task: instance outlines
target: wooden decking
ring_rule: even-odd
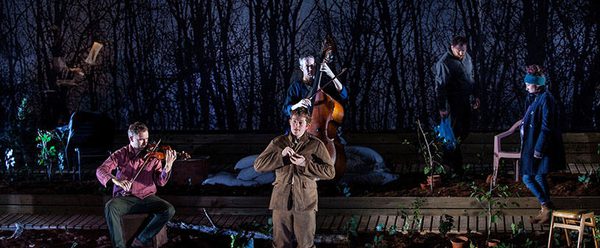
[[[414,230],[420,232],[438,232],[439,223],[443,216],[432,215],[422,216],[417,219],[412,216],[405,217],[398,215],[317,215],[317,231],[321,233],[346,233],[348,229],[348,224],[353,217],[358,224],[357,232],[363,232],[374,231],[378,226],[383,227],[387,230],[395,226],[398,231]],[[62,229],[68,229],[75,230],[79,229],[88,230],[107,229],[104,217],[100,215],[88,215],[84,214],[68,215],[34,214],[1,214],[0,219],[0,230],[15,230],[17,223],[27,230]],[[217,228],[236,230],[245,223],[254,223],[266,225],[270,215],[233,215],[222,214],[218,215],[210,215]],[[476,232],[485,232],[487,227],[485,216],[453,216],[454,226],[451,232],[464,233],[469,231]],[[511,231],[511,224],[522,222],[526,230],[530,231],[543,232],[548,229],[548,225],[533,225],[528,222],[530,216],[511,216],[507,215],[492,225],[492,231],[498,233]],[[193,225],[212,226],[207,218],[202,214],[197,215],[175,216],[172,222],[176,224],[180,222]]]
[[[482,210],[474,199],[467,197],[431,197],[427,198],[407,197],[320,197],[317,227],[319,233],[345,233],[349,222],[353,219],[357,224],[359,232],[372,231],[379,225],[387,229],[393,226],[398,230],[415,230],[421,232],[437,232],[440,221],[444,215],[451,215],[454,220],[453,232],[465,232],[469,231],[484,232],[487,226]],[[77,195],[0,195],[0,230],[14,230],[17,222],[26,229],[107,229],[102,215],[104,203],[109,196]],[[245,223],[266,224],[270,215],[268,208],[269,197],[212,197],[190,196],[163,196],[178,209],[173,223],[183,222],[187,224],[212,226],[202,210],[206,210],[218,228],[235,229]],[[495,232],[510,232],[511,224],[522,222],[526,230],[538,232],[547,231],[547,226],[529,224],[529,218],[537,213],[539,206],[534,197],[504,198],[510,206],[502,210],[503,217],[490,228]],[[588,209],[600,212],[600,197],[555,197],[554,202],[558,209]],[[422,202],[418,210],[411,207],[416,200]],[[415,218],[415,210],[421,213]],[[518,201],[519,205],[511,204]]]

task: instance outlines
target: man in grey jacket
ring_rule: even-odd
[[[441,119],[450,117],[454,134],[457,139],[459,139],[459,143],[454,150],[445,149],[443,155],[444,163],[452,168],[458,174],[463,174],[462,161],[462,156],[460,148],[460,141],[464,141],[468,135],[470,129],[471,109],[479,109],[479,104],[478,91],[474,80],[473,71],[473,66],[471,58],[467,51],[467,38],[460,36],[456,36],[452,39],[450,49],[440,57],[434,68],[437,103],[437,108]]]

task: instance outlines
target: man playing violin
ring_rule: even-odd
[[[312,91],[313,87],[313,83],[316,74],[315,61],[314,57],[310,55],[299,58],[299,67],[302,72],[302,76],[300,76],[296,73],[297,76],[292,76],[283,107],[282,111],[285,118],[289,119],[292,110],[302,107],[306,108],[310,110],[312,104],[310,99],[308,99],[309,95]],[[348,97],[348,92],[345,86],[336,78],[334,73],[326,63],[322,63],[319,69],[331,79],[335,78],[332,83],[324,88],[325,92],[338,101],[343,102],[347,101]],[[323,80],[324,83],[330,80]],[[323,86],[315,86],[319,88]]]
[[[314,239],[316,228],[316,216],[318,196],[316,180],[331,179],[335,177],[335,169],[331,158],[324,144],[317,138],[306,132],[311,120],[310,114],[306,108],[301,107],[291,111],[291,116],[289,120],[290,134],[279,136],[272,140],[268,146],[257,158],[254,163],[255,170],[259,172],[275,171],[276,177],[273,188],[269,207],[272,211],[273,229],[273,247],[292,247],[292,237],[295,236],[299,247],[305,248],[314,247]]]
[[[145,149],[148,145],[148,128],[142,122],[135,122],[128,127],[129,144],[112,153],[104,163],[97,168],[96,173],[98,180],[106,187],[108,182],[112,181],[114,185],[112,199],[105,204],[105,216],[111,239],[114,247],[126,247],[125,241],[122,234],[122,216],[127,214],[142,213],[150,213],[152,218],[144,229],[134,240],[130,247],[146,247],[152,245],[152,239],[175,214],[175,209],[171,204],[155,195],[157,190],[156,185],[164,186],[169,180],[173,163],[177,156],[174,150],[166,150],[164,167],[159,159],[146,156]],[[117,169],[116,177],[112,175],[112,171]]]

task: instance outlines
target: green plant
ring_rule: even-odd
[[[254,248],[254,237],[257,232],[264,234],[269,235],[268,231],[270,230],[269,224],[260,224],[254,221],[250,223],[244,223],[239,226],[239,231],[235,232],[235,234],[229,234],[231,240],[230,244],[230,248]]]
[[[35,132],[33,128],[34,127],[32,115],[33,109],[27,96],[26,96],[21,99],[20,103],[17,107],[16,113],[16,118],[9,118],[2,133],[0,133],[0,147],[3,151],[9,149],[15,152],[13,154],[18,154],[20,163],[18,164],[13,164],[14,169],[9,171],[11,178],[17,175],[18,172],[30,170],[28,164],[33,164],[33,160],[34,154],[31,152],[35,151],[34,145],[31,141],[35,136]]]
[[[498,219],[502,217],[502,213],[501,210],[509,206],[506,199],[511,196],[508,185],[497,184],[496,186],[492,187],[488,190],[478,187],[474,182],[470,184],[471,191],[470,197],[475,198],[478,203],[483,210],[482,214],[486,215],[488,225],[487,226],[487,239],[489,240],[491,234],[492,224],[496,223]],[[518,203],[512,202],[513,205],[518,206]]]
[[[511,226],[512,235],[515,236],[525,233],[525,230],[524,225],[522,221],[517,222],[519,223],[512,223]]]
[[[367,243],[366,242],[365,247],[373,248],[377,247],[378,248],[388,247],[387,246],[385,243],[384,245],[385,225],[381,223],[375,227],[375,231],[376,231],[373,238],[373,243]]]
[[[393,225],[389,227],[388,230],[388,234],[392,236],[396,234],[398,230],[397,231],[397,226],[395,225]]]
[[[446,172],[444,166],[440,161],[442,161],[442,152],[441,143],[435,140],[435,134],[427,134],[425,133],[419,120],[417,120],[419,146],[418,151],[423,157],[425,164],[423,171],[425,175],[433,176],[434,175],[444,174]],[[430,190],[433,191],[433,182],[430,185]]]
[[[64,144],[63,140],[64,136],[64,133],[58,131],[54,131],[38,130],[36,139],[37,143],[37,147],[39,149],[37,164],[46,168],[48,174],[48,178],[51,179],[52,168],[55,163],[61,173],[63,171],[65,162],[64,157]]]
[[[231,241],[230,244],[230,248],[253,248],[254,246],[254,240],[253,235],[252,233],[249,237],[247,231],[241,231],[234,235],[232,233],[230,236]]]
[[[500,248],[511,248],[513,247],[509,244],[505,243],[500,243],[495,247]]]
[[[600,241],[600,226],[597,224],[595,228],[596,228],[596,232],[594,233],[596,233],[594,237],[595,239]],[[595,216],[595,221],[596,223],[600,223],[600,216]]]
[[[525,244],[524,242],[523,247],[527,248],[531,248],[538,247],[539,245],[537,241],[533,240],[532,240],[529,238],[528,237],[525,241]]]
[[[441,235],[444,236],[451,230],[454,225],[454,220],[452,216],[445,214],[444,214],[440,220],[439,226],[438,229]]]
[[[586,188],[588,187],[591,181],[591,173],[588,173],[578,176],[578,182],[582,183]]]
[[[352,216],[348,221],[345,226],[345,230],[346,230],[348,236],[358,237],[357,229],[358,231],[358,221],[356,216]]]
[[[400,211],[400,216],[405,220],[402,229],[404,231],[408,231],[409,233],[418,231],[421,229],[422,223],[423,218],[421,208],[425,203],[425,199],[421,198],[416,198],[411,204],[412,222],[415,222],[411,226],[410,215],[407,211],[403,210]]]

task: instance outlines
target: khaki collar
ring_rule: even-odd
[[[307,132],[306,132],[298,139],[297,140],[298,143],[303,143],[307,141],[309,136]],[[294,139],[295,141],[295,136],[290,132],[287,137],[290,142],[290,143],[295,144]]]

